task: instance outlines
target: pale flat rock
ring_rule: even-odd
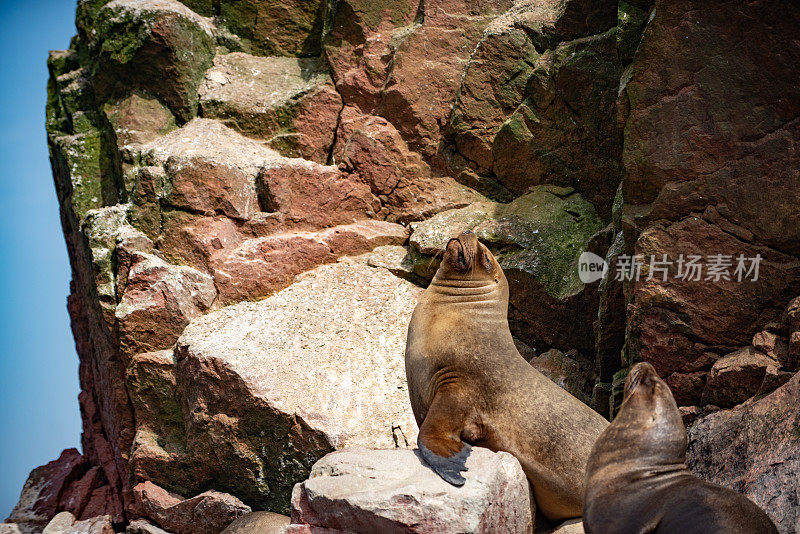
[[[283,106],[320,85],[330,81],[330,77],[317,59],[275,56],[271,57],[260,57],[237,52],[215,56],[214,66],[206,72],[205,78],[199,89],[200,103],[205,107],[211,104],[213,108],[222,103],[234,105],[237,110],[244,113],[263,114],[269,110]]]
[[[528,481],[518,461],[506,452],[495,453],[483,448],[473,448],[467,462],[466,483],[459,489],[442,480],[421,458],[417,450],[370,450],[358,447],[331,453],[315,464],[307,480],[295,486],[292,497],[292,524],[286,532],[292,533],[317,532],[318,527],[353,533],[419,533],[442,532],[476,533],[481,532],[531,533],[533,524],[531,495]]]
[[[216,29],[212,19],[205,17],[199,15],[178,1],[172,0],[112,0],[103,8],[114,13],[116,17],[120,17],[122,13],[141,18],[151,15],[166,13],[175,14],[195,24],[207,34],[212,37],[216,34]]]
[[[69,532],[75,522],[75,516],[66,510],[55,515],[51,521],[47,525],[42,532],[42,534],[65,534]]]
[[[225,529],[221,534],[283,534],[290,522],[290,517],[270,512],[259,511],[244,515],[238,518]]]
[[[126,534],[170,534],[170,533],[156,526],[145,520],[140,519],[131,521],[126,530]]]
[[[187,162],[195,158],[201,158],[206,161],[216,163],[254,175],[264,166],[271,167],[284,162],[287,158],[255,141],[242,135],[218,121],[202,118],[195,118],[180,128],[150,143],[143,145],[142,152],[146,158],[151,158],[154,163],[165,164],[171,157],[180,162]]]
[[[201,362],[217,361],[241,377],[254,397],[267,401],[275,410],[300,417],[311,426],[323,431],[335,448],[357,445],[376,447],[392,447],[399,436],[391,430],[398,426],[405,438],[400,445],[415,445],[416,427],[408,398],[404,365],[404,354],[407,325],[422,289],[391,275],[387,270],[371,268],[352,261],[322,266],[302,275],[291,286],[260,302],[242,302],[199,318],[187,327],[178,343],[181,354]]]
[[[314,462],[334,449],[356,445],[385,448],[415,446],[417,429],[408,397],[404,365],[405,340],[409,318],[423,290],[383,269],[370,267],[352,260],[343,260],[302,273],[290,286],[260,301],[234,304],[193,320],[178,341],[176,350],[178,390],[191,393],[183,399],[192,464],[199,466],[204,480],[213,480],[216,488],[274,511],[288,512],[293,484],[306,478]]]
[[[80,521],[76,521],[74,515],[67,511],[57,514],[43,530],[41,534],[114,534],[114,531],[111,520],[111,516],[107,515],[98,516]]]
[[[23,534],[18,525],[14,523],[0,523],[0,534]]]
[[[584,530],[581,517],[573,520],[566,521],[562,523],[549,532],[553,534],[584,534]]]

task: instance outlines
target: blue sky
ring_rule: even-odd
[[[66,310],[66,298],[70,276],[67,254],[61,231],[57,205],[47,153],[44,120],[47,50],[67,48],[74,32],[75,0],[17,0],[0,2],[0,136],[0,314],[0,337],[4,351],[0,359],[0,521],[8,516],[31,469],[56,458],[65,447],[80,447],[80,418],[78,404],[77,359]]]

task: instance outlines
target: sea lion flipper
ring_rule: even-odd
[[[455,486],[463,486],[466,481],[461,472],[467,471],[466,461],[471,451],[471,446],[465,443],[460,451],[456,454],[448,458],[435,454],[420,441],[418,444],[421,455],[425,461],[443,480]]]
[[[450,387],[441,389],[437,392],[421,426],[417,440],[422,457],[445,481],[456,486],[461,486],[466,482],[461,473],[467,470],[466,461],[472,447],[461,439],[466,429],[471,438],[477,438],[478,434],[469,412],[464,407],[468,404],[458,395],[459,389]]]

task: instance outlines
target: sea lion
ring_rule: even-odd
[[[518,459],[531,483],[537,507],[548,519],[561,520],[581,516],[585,467],[592,445],[608,424],[605,419],[548,379],[526,362],[514,345],[507,319],[509,289],[506,278],[492,253],[470,231],[448,241],[439,269],[413,312],[409,327],[405,360],[411,405],[420,430],[417,441],[422,457],[446,481],[456,486],[464,484],[465,461],[472,445],[510,453]]]
[[[777,529],[768,517],[757,505],[738,493],[695,477],[686,466],[687,435],[672,393],[650,364],[638,363],[630,371],[625,386],[623,403],[617,416],[596,442],[588,464],[583,522],[586,534],[671,533],[681,534],[720,533],[778,533]]]
[[[276,513],[261,511],[249,513],[239,517],[228,526],[221,534],[281,534],[285,532],[287,527],[290,523],[290,518]]]

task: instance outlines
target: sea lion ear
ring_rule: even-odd
[[[430,467],[444,480],[452,485],[459,487],[464,485],[466,480],[461,473],[467,471],[466,461],[471,452],[471,445],[464,443],[462,449],[456,454],[448,458],[440,456],[434,453],[419,440],[418,445],[421,456]]]

